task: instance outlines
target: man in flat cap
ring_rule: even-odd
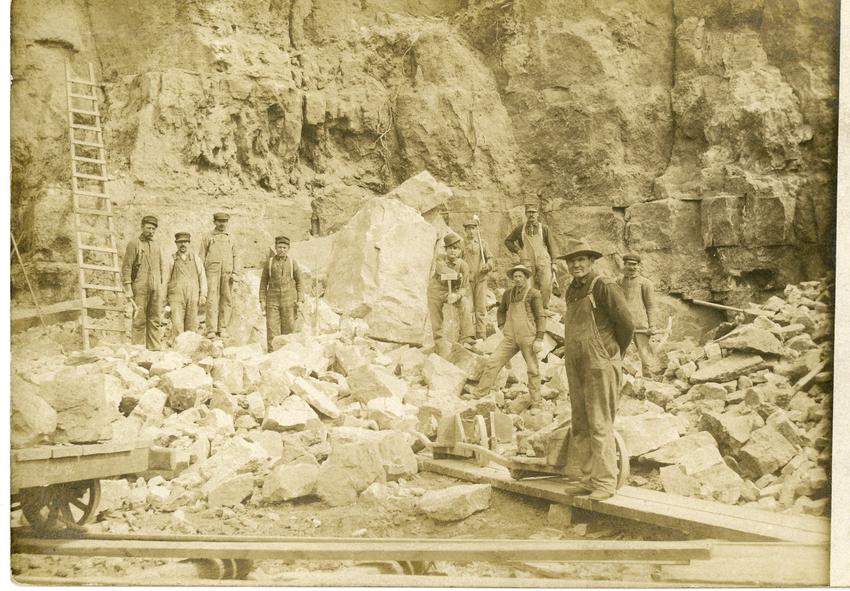
[[[446,254],[444,260],[437,260],[428,286],[427,299],[435,347],[439,350],[445,348],[444,337],[451,337],[455,335],[444,335],[444,321],[443,306],[447,304],[454,307],[459,326],[458,337],[463,344],[473,342],[474,332],[471,308],[468,297],[470,277],[469,267],[461,257],[462,247],[462,239],[454,233],[448,233],[443,239]]]
[[[161,303],[165,262],[159,245],[154,239],[154,234],[158,225],[157,217],[147,214],[141,221],[141,234],[128,242],[122,264],[121,271],[122,281],[127,297],[135,303],[132,327],[132,344],[145,344],[148,350],[161,350],[160,324],[161,318]]]
[[[622,354],[631,341],[634,327],[623,293],[615,282],[601,276],[594,268],[594,262],[603,255],[583,240],[569,239],[563,257],[573,278],[565,294],[566,302],[564,356],[572,415],[565,477],[569,480],[565,492],[575,495],[588,493],[591,499],[604,500],[615,494],[618,474],[613,425],[617,408],[622,375]]]
[[[232,283],[239,279],[240,270],[236,244],[233,238],[226,230],[229,217],[227,213],[218,212],[213,215],[214,231],[203,238],[199,254],[203,263],[208,283],[208,296],[205,321],[207,337],[212,338],[216,336],[227,337],[227,327],[231,312],[231,303]]]
[[[505,239],[504,244],[510,252],[519,256],[520,263],[532,271],[535,288],[540,290],[544,309],[548,307],[552,289],[552,263],[556,256],[556,250],[547,226],[539,221],[539,204],[534,200],[528,199],[524,204],[526,221],[518,225]]]
[[[167,280],[167,301],[171,311],[172,333],[172,339],[186,331],[198,332],[198,306],[205,303],[207,295],[207,282],[204,268],[199,258],[189,250],[191,235],[187,232],[179,232],[174,235],[177,252],[171,257],[170,266],[165,276]]]
[[[539,367],[537,355],[541,351],[545,328],[545,315],[539,290],[533,288],[530,283],[531,271],[523,265],[516,265],[507,272],[508,278],[513,282],[513,287],[504,291],[497,313],[497,323],[502,331],[503,339],[488,359],[478,385],[478,396],[484,396],[492,389],[500,369],[506,365],[517,352],[521,352],[527,365],[529,394],[533,406],[539,406],[541,401]]]
[[[623,273],[617,282],[624,294],[635,328],[633,340],[640,358],[643,376],[648,377],[656,374],[659,368],[650,344],[650,338],[655,331],[655,291],[652,282],[640,273],[641,256],[637,253],[629,252],[622,256],[624,266]]]
[[[492,257],[488,245],[480,236],[479,220],[477,216],[473,216],[464,223],[465,238],[462,257],[469,267],[471,300],[476,339],[486,339],[486,298],[488,273],[492,270]]]
[[[261,308],[266,317],[267,339],[268,351],[272,352],[272,341],[277,335],[288,334],[294,332],[298,304],[302,298],[302,285],[301,272],[296,262],[289,257],[290,239],[285,236],[277,236],[275,240],[275,255],[269,258],[263,269],[259,289],[259,299]]]

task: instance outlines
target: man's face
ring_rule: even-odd
[[[514,271],[511,277],[515,287],[520,288],[524,288],[526,285],[528,279],[525,273],[522,271],[516,270],[518,271]]]
[[[286,256],[288,252],[290,245],[282,242],[278,242],[275,246],[276,254],[281,257]]]
[[[446,251],[448,259],[454,261],[460,256],[461,252],[460,243],[456,243],[456,244],[446,247]]]
[[[221,220],[214,220],[214,226],[216,231],[222,232],[226,231],[227,221]]]
[[[184,241],[176,242],[178,251],[181,254],[185,254],[188,250],[189,246],[189,242]]]
[[[143,223],[142,226],[142,232],[143,236],[147,239],[151,239],[153,236],[157,227],[155,224],[149,223]]]
[[[467,240],[471,240],[474,238],[475,234],[475,226],[468,225],[470,226],[464,226],[465,236]]]
[[[633,260],[628,260],[624,262],[624,272],[625,276],[632,278],[638,275],[640,263]]]
[[[593,259],[586,255],[579,255],[567,259],[567,266],[572,276],[578,279],[585,277],[590,271],[593,265]]]
[[[538,209],[526,209],[526,217],[529,222],[533,223],[537,223],[539,215]]]

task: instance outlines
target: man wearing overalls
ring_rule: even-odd
[[[514,284],[512,288],[505,290],[497,312],[497,322],[503,333],[502,341],[488,359],[478,385],[478,396],[484,396],[492,389],[499,371],[509,362],[518,351],[522,353],[527,366],[529,395],[533,406],[539,406],[541,399],[539,369],[537,354],[541,351],[545,328],[545,315],[539,291],[530,285],[531,270],[522,265],[517,265],[509,270],[507,274]]]
[[[212,338],[217,335],[223,338],[227,337],[227,326],[230,318],[232,282],[238,279],[239,270],[236,247],[233,238],[226,230],[229,214],[219,212],[213,215],[215,230],[201,241],[200,257],[203,263],[208,283],[208,297],[205,320],[207,337]]]
[[[572,415],[565,474],[568,481],[566,492],[573,495],[589,494],[590,499],[603,500],[615,495],[618,474],[613,425],[616,413],[622,376],[622,355],[632,338],[634,327],[623,293],[613,280],[601,277],[593,268],[594,261],[603,255],[591,248],[586,241],[572,239],[566,245],[564,257],[573,278],[565,295],[566,302],[564,355]]]
[[[519,225],[508,235],[504,242],[507,249],[520,257],[520,263],[532,271],[535,287],[540,290],[544,309],[547,308],[552,290],[552,262],[556,257],[548,226],[539,222],[539,205],[533,201],[526,201],[525,205],[526,222]]]
[[[173,338],[186,331],[198,332],[198,306],[205,304],[207,293],[207,281],[203,266],[197,256],[188,250],[191,239],[190,233],[178,231],[175,235],[175,242],[178,250],[172,257],[170,270],[166,273],[167,281],[167,301],[171,311],[172,333]]]
[[[432,326],[433,339],[436,347],[443,339],[443,304],[456,305],[459,328],[459,333],[458,337],[461,343],[473,342],[474,332],[471,307],[468,296],[470,277],[469,267],[461,257],[462,249],[462,239],[453,232],[444,236],[443,241],[446,253],[446,260],[438,260],[434,266],[434,272],[429,281],[427,296],[429,314]],[[441,278],[446,275],[455,275],[455,279],[449,281]]]
[[[631,313],[635,326],[633,340],[640,358],[643,377],[650,377],[658,373],[659,367],[650,343],[650,338],[655,332],[655,290],[652,282],[640,273],[641,258],[639,254],[630,252],[622,256],[624,267],[623,274],[617,282],[623,292]]]
[[[159,244],[152,239],[159,222],[155,216],[143,216],[141,223],[142,230],[140,236],[128,242],[122,263],[121,274],[126,296],[135,303],[132,325],[132,344],[145,344],[148,350],[161,350],[160,322],[161,318],[161,305],[164,271],[164,262]]]
[[[471,299],[475,330],[476,339],[486,339],[486,298],[488,274],[492,269],[492,257],[488,245],[480,236],[478,219],[476,215],[464,223],[465,238],[463,250],[463,260],[467,263],[470,273],[470,283]]]
[[[263,269],[259,289],[259,295],[260,307],[266,317],[267,340],[268,352],[272,352],[272,341],[277,335],[294,333],[298,302],[302,299],[301,274],[299,267],[288,255],[291,240],[285,236],[278,236],[275,240],[275,255],[269,258]]]

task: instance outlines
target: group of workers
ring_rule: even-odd
[[[198,252],[190,251],[191,235],[187,232],[176,232],[175,237],[176,252],[170,257],[164,257],[159,243],[153,238],[159,223],[155,216],[147,215],[141,219],[141,234],[128,242],[122,264],[121,275],[126,296],[133,304],[132,343],[145,345],[148,349],[159,350],[163,347],[161,330],[163,305],[171,312],[172,338],[186,331],[197,332],[199,327],[199,307],[205,306],[205,331],[208,338],[226,339],[232,308],[231,302],[233,283],[242,281],[238,249],[233,236],[226,230],[230,215],[220,212],[213,215],[214,230],[202,238]],[[259,302],[266,317],[267,336],[269,348],[274,337],[294,330],[298,302],[302,301],[301,272],[298,266],[288,255],[290,240],[284,235],[275,238],[275,254],[269,257],[264,266],[260,284]]]
[[[622,358],[630,343],[635,342],[645,375],[656,372],[649,338],[653,334],[654,300],[652,283],[640,274],[640,256],[631,252],[623,256],[624,272],[618,282],[602,276],[593,264],[604,255],[583,240],[569,239],[562,254],[557,254],[548,226],[540,222],[537,202],[526,202],[525,220],[512,230],[503,243],[520,261],[506,272],[512,285],[503,292],[496,314],[502,340],[487,360],[475,394],[485,396],[493,389],[499,372],[518,351],[527,364],[529,394],[532,406],[541,405],[538,355],[542,349],[556,260],[563,260],[573,279],[565,291],[564,358],[571,408],[571,424],[567,470],[567,492],[600,500],[615,494],[618,473],[613,425],[622,377]],[[214,214],[214,230],[202,239],[198,252],[190,251],[191,236],[187,231],[175,234],[176,252],[166,260],[153,238],[158,222],[154,216],[143,216],[141,234],[128,243],[122,267],[122,278],[127,296],[134,302],[133,343],[160,349],[161,299],[164,295],[171,312],[173,336],[198,329],[198,307],[206,305],[205,330],[209,338],[227,338],[233,282],[242,281],[235,240],[227,231],[228,213]],[[486,338],[486,299],[488,274],[494,269],[492,253],[481,236],[477,215],[464,223],[465,240],[452,232],[444,237],[445,257],[437,259],[428,286],[428,306],[435,345],[448,336],[444,332],[444,305],[454,306],[459,325],[456,337],[461,345]],[[294,332],[298,302],[302,301],[301,270],[288,254],[291,241],[285,235],[275,238],[275,252],[263,265],[258,299],[266,319],[269,351],[275,336]]]

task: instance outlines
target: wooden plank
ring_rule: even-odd
[[[51,452],[51,458],[59,459],[62,458],[72,458],[82,456],[82,446],[74,445],[70,446],[53,446]]]
[[[706,542],[687,542],[518,540],[422,539],[373,539],[351,538],[314,543],[293,537],[282,541],[246,542],[233,535],[232,540],[219,542],[141,540],[118,540],[14,538],[12,551],[16,553],[86,556],[157,558],[219,558],[265,560],[389,560],[469,562],[473,561],[502,562],[511,560],[621,562],[625,561],[642,562],[709,559],[712,551]]]
[[[71,457],[53,458],[46,460],[16,463],[11,466],[11,488],[13,492],[26,488],[84,480],[113,477],[146,471],[148,467],[148,448],[142,448],[123,452]]]
[[[33,448],[27,448],[12,451],[11,458],[11,462],[22,462],[38,460],[49,459],[52,451],[50,447],[37,447]]]
[[[82,250],[86,250],[98,252],[117,253],[117,250],[111,247],[95,246],[97,245],[80,244],[79,248]]]
[[[83,179],[96,181],[101,182],[105,182],[109,180],[109,178],[105,176],[88,174],[78,172],[74,172],[74,177]]]
[[[101,114],[96,111],[92,111],[81,109],[76,108],[72,108],[70,113],[88,116],[92,116],[99,117]],[[85,97],[88,98],[90,97]]]
[[[112,306],[100,304],[90,304],[86,303],[84,307],[88,310],[96,310],[118,312],[124,312],[125,308],[122,306]]]
[[[98,86],[98,85],[95,80],[90,81],[74,79],[69,79],[66,81],[70,84],[77,84],[91,86]]]
[[[105,291],[119,292],[123,293],[123,288],[115,286],[106,285],[98,284],[85,283],[81,285],[83,289],[87,289]]]
[[[87,263],[81,263],[80,268],[94,271],[98,271],[118,273],[121,269],[118,267],[109,266],[105,265],[99,265]]]
[[[94,164],[105,165],[106,161],[102,159],[92,158],[74,155],[71,160],[89,163]]]
[[[74,213],[81,215],[107,216],[111,216],[114,214],[110,211],[90,208],[81,208],[79,207],[74,209]]]
[[[97,96],[86,95],[72,92],[68,94],[72,98],[91,100],[98,100]]]
[[[785,515],[773,515],[768,512],[694,499],[631,487],[624,487],[613,497],[605,501],[595,501],[585,498],[568,496],[563,491],[563,479],[551,478],[513,480],[504,468],[495,466],[481,467],[459,460],[435,460],[419,455],[420,468],[473,482],[488,483],[497,488],[578,507],[583,509],[669,528],[705,537],[741,541],[783,541],[803,543],[823,543],[829,540],[829,521],[821,518],[806,519],[806,528],[795,527],[797,520],[787,520]]]
[[[100,148],[104,148],[106,146],[101,142],[95,142],[74,138],[71,140],[73,144],[90,147]]]
[[[712,545],[712,559],[706,563],[694,562],[686,566],[668,565],[662,566],[656,575],[659,582],[715,586],[719,584],[741,586],[825,586],[829,584],[829,546],[825,544],[791,544],[775,543],[753,544],[719,543]]]

